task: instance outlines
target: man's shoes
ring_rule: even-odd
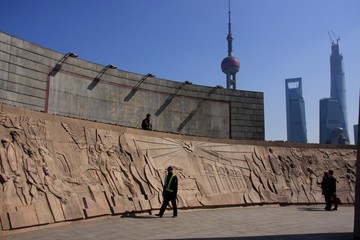
[[[155,214],[155,216],[157,216],[161,218],[163,216],[159,214]]]
[[[337,211],[337,208],[333,208],[332,211]]]
[[[177,218],[177,215],[173,215],[172,218]]]
[[[329,208],[325,208],[326,211],[331,211],[331,209]]]

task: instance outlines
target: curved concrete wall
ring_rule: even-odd
[[[264,140],[264,114],[263,93],[258,92],[226,90],[196,85],[183,85],[179,82],[149,77],[141,83],[144,76],[142,75],[114,69],[108,69],[102,74],[104,66],[86,61],[69,57],[63,62],[59,62],[65,55],[0,32],[0,102],[9,104],[24,108],[60,115],[136,128],[140,127],[141,122],[147,113],[152,114],[153,127],[157,131],[177,133],[198,136],[222,138]]]

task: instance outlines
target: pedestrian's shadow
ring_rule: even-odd
[[[302,207],[297,209],[300,211],[324,211],[324,209],[323,208],[315,207]]]
[[[122,215],[121,214],[121,218],[137,218],[144,219],[148,218],[153,219],[158,218],[158,217],[151,215],[136,215],[136,213],[126,213]]]

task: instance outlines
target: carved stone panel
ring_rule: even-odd
[[[166,167],[172,166],[179,180],[178,203],[179,208],[258,204],[279,204],[320,203],[324,202],[320,184],[324,171],[334,170],[337,181],[337,194],[343,203],[354,203],[356,149],[349,148],[330,148],[275,146],[265,142],[255,145],[230,142],[220,143],[175,135],[142,134],[142,130],[134,130],[129,133],[122,128],[111,127],[107,125],[63,118],[43,118],[44,114],[32,112],[22,115],[9,112],[0,112],[0,216],[1,226],[0,235],[22,228],[109,215],[149,211],[160,208],[162,198],[162,187]]]

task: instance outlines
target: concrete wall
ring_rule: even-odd
[[[264,112],[263,93],[257,92],[228,90],[196,85],[184,85],[179,91],[180,82],[148,77],[138,88],[134,88],[142,79],[143,75],[110,68],[98,78],[104,66],[79,59],[70,57],[63,62],[60,69],[53,69],[65,55],[0,32],[0,102],[28,109],[66,116],[136,128],[140,128],[141,122],[147,113],[152,114],[153,128],[157,131],[169,132],[190,135],[222,138],[264,140]]]

